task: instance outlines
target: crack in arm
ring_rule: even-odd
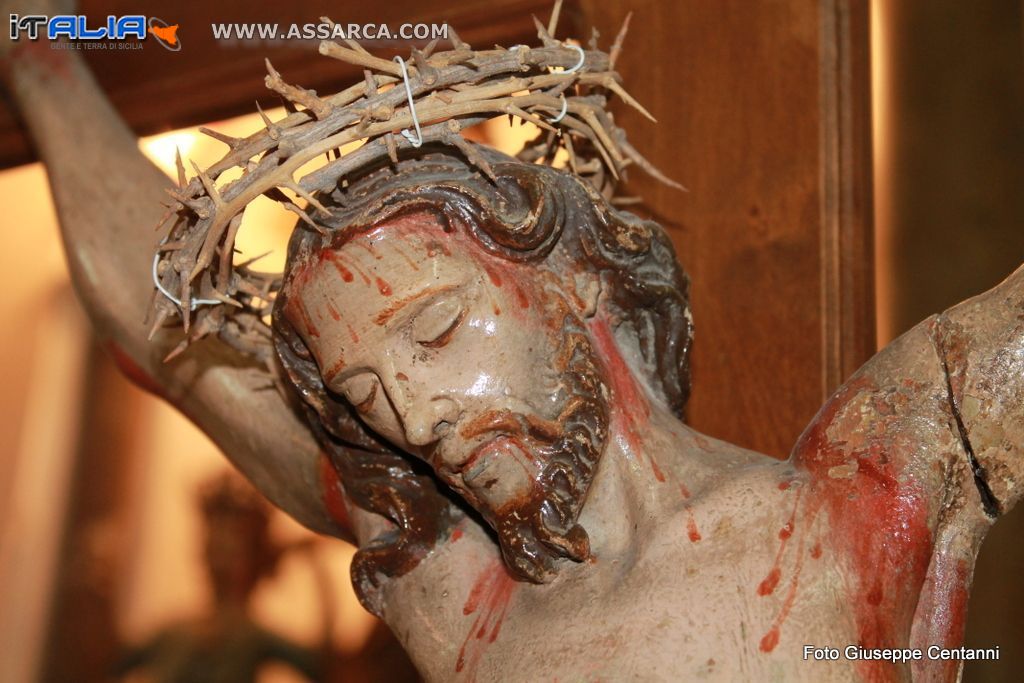
[[[987,474],[977,458],[970,440],[958,405],[953,391],[946,351],[942,343],[941,330],[946,320],[943,315],[939,315],[935,322],[935,327],[929,335],[942,366],[945,382],[948,403],[955,422],[959,437],[971,467],[975,484],[979,493],[985,514],[990,518],[995,519],[1001,513],[1002,507],[998,500],[992,492],[987,480]]]

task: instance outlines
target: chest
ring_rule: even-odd
[[[571,672],[586,679],[691,680],[701,678],[732,680],[907,680],[910,674],[909,666],[863,659],[860,649],[909,647],[914,618],[932,555],[929,529],[919,539],[907,519],[895,530],[884,515],[868,534],[849,536],[850,509],[844,515],[812,503],[809,487],[763,497],[743,497],[733,506],[688,506],[660,526],[658,533],[641,541],[636,557],[609,561],[599,557],[586,582],[534,602],[527,596],[505,616],[510,637],[489,643],[477,662],[481,670],[508,671],[524,648],[539,655],[532,678],[564,678]],[[515,627],[522,615],[544,611],[545,619],[531,618],[528,630]]]

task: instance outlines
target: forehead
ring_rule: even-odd
[[[382,223],[351,238],[340,246],[324,245],[312,253],[299,265],[290,285],[288,316],[306,318],[306,322],[347,319],[351,324],[383,323],[400,308],[432,292],[454,287],[479,275],[484,269],[481,262],[495,258],[484,254],[473,238],[455,231],[447,233],[435,215],[425,212],[408,215]]]

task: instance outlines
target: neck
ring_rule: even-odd
[[[645,415],[641,422],[628,423],[627,408],[620,406],[613,409],[613,418],[608,440],[580,517],[580,523],[590,536],[592,553],[598,560],[633,554],[654,529],[704,491],[731,463],[731,459],[721,459],[706,439],[687,427],[657,401],[649,399],[644,391]]]
[[[579,521],[591,537],[591,549],[596,557],[628,554],[650,534],[645,533],[682,508],[692,496],[698,495],[728,464],[715,455],[709,441],[684,425],[659,399],[655,398],[627,363],[607,321],[597,317],[590,324],[591,335],[597,352],[602,362],[611,392],[609,434],[602,457]]]

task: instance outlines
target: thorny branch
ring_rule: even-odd
[[[214,333],[233,347],[264,362],[270,363],[268,316],[281,281],[280,274],[255,271],[250,263],[233,264],[234,243],[246,206],[262,194],[276,200],[313,229],[322,230],[316,219],[329,213],[316,195],[336,191],[345,178],[384,158],[396,163],[400,153],[412,149],[412,143],[397,133],[414,125],[398,63],[371,55],[355,41],[320,43],[320,54],[364,68],[364,81],[328,97],[286,82],[267,60],[266,86],[287,101],[295,112],[274,123],[260,110],[265,128],[246,138],[233,138],[205,128],[201,131],[229,146],[226,156],[189,180],[178,157],[178,187],[169,191],[170,201],[158,229],[171,224],[158,249],[157,279],[179,302],[154,290],[151,335],[167,322],[180,317],[186,336],[168,358],[178,355],[192,342]],[[630,144],[607,110],[608,97],[615,95],[653,121],[653,117],[625,91],[614,68],[629,22],[628,16],[609,54],[599,51],[593,38],[579,68],[580,50],[553,38],[561,3],[557,0],[548,28],[535,21],[541,46],[473,50],[450,29],[452,49],[435,53],[436,41],[422,50],[414,49],[408,62],[409,84],[424,141],[451,145],[490,178],[492,170],[460,133],[465,128],[503,115],[535,123],[542,132],[517,155],[524,161],[551,164],[563,149],[570,169],[610,199],[625,169],[634,164],[662,182],[679,187],[650,164]],[[301,172],[307,162],[326,154],[331,161],[315,171]],[[242,168],[241,177],[220,186],[216,182],[225,170]],[[363,142],[356,150],[342,152],[343,146]],[[192,309],[197,299],[212,302]]]

